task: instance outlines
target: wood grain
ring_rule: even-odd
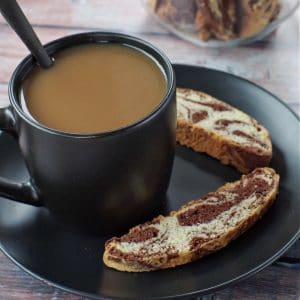
[[[0,250],[0,300],[44,300],[49,299],[56,300],[60,299],[71,300],[75,300],[84,299],[81,297],[72,295],[68,293],[64,293],[37,280],[23,271],[6,258],[4,254]]]
[[[254,276],[247,280],[232,287],[226,289],[217,293],[216,292],[217,299],[223,300],[228,299],[238,299],[249,300],[253,299],[257,300],[276,299],[299,299],[300,295],[299,289],[300,285],[300,274],[299,270],[280,269],[272,266]]]
[[[53,0],[49,1],[23,0],[18,1],[25,14],[34,26],[61,28],[76,28],[82,30],[104,30],[134,32],[140,32],[144,31],[148,33],[152,32],[159,33],[166,33],[166,30],[161,27],[152,17],[150,17],[144,7],[139,0]],[[0,24],[4,24],[4,20],[0,17]]]
[[[300,11],[278,29],[276,33],[265,40],[250,46],[230,49],[221,49],[199,48],[177,38],[170,34],[155,21],[146,11],[139,0],[45,0],[41,1],[31,0],[18,0],[20,4],[43,42],[45,43],[68,34],[93,30],[118,31],[124,32],[138,36],[154,44],[161,49],[168,55],[172,62],[198,65],[221,70],[244,77],[264,87],[281,98],[295,111],[300,115],[300,65],[299,52],[300,48],[299,37]],[[217,293],[215,298],[219,300],[236,299],[300,299],[300,270],[293,270],[275,266],[271,266],[258,274],[244,281]],[[35,279],[21,270],[0,252],[0,300],[84,300],[85,298],[60,291]],[[7,85],[12,72],[20,60],[28,53],[26,49],[0,16],[0,107],[8,105]],[[300,240],[285,254],[293,257],[300,257]]]
[[[295,104],[299,102],[300,87],[299,83],[300,69],[300,61],[296,59],[299,51],[299,47],[297,39],[298,31],[296,19],[291,19],[282,26],[278,31],[275,37],[271,37],[269,41],[263,41],[252,46],[248,47],[228,49],[221,49],[199,48],[181,40],[171,35],[161,35],[140,33],[136,35],[152,43],[162,49],[174,63],[180,63],[193,64],[223,70],[246,78],[264,87],[287,102]],[[10,28],[5,25],[0,25],[0,60],[2,63],[0,67],[0,83],[6,83],[9,79],[14,69],[23,56],[29,52],[26,49],[16,37]],[[79,29],[59,28],[48,28],[39,27],[35,28],[41,39],[45,43],[62,36],[83,31]]]
[[[280,267],[272,266],[244,281],[222,291],[216,293],[216,299],[220,300],[259,299],[257,300],[274,299],[300,299],[300,271]],[[57,300],[82,300],[86,298],[73,295],[58,290],[40,282],[22,271],[5,257],[0,251],[0,279],[5,279],[0,282],[0,300],[44,300],[48,299]],[[288,253],[292,256],[293,251],[299,258],[300,252],[300,241],[292,248],[299,249],[296,251],[291,249]]]

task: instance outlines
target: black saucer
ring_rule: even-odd
[[[122,273],[106,268],[102,263],[103,244],[107,237],[98,238],[71,232],[55,222],[44,208],[37,208],[15,203],[5,199],[0,199],[0,247],[14,262],[34,276],[55,286],[74,293],[99,299],[110,299],[115,298],[130,299],[171,298],[205,294],[222,288],[232,283],[247,277],[269,265],[285,252],[298,237],[300,233],[300,195],[299,188],[300,168],[299,145],[299,119],[278,99],[264,90],[240,78],[222,72],[196,67],[175,65],[178,86],[200,89],[232,104],[250,114],[260,121],[269,129],[272,136],[274,148],[274,155],[271,165],[281,174],[281,183],[280,192],[275,203],[263,219],[241,237],[219,252],[191,264],[173,269],[141,274]],[[186,201],[201,196],[226,182],[238,179],[241,175],[232,168],[221,165],[218,161],[178,146],[172,178],[165,207],[166,211],[176,209]],[[0,137],[0,176],[21,180],[28,176],[16,143],[9,135],[3,133]]]

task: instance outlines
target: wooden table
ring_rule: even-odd
[[[280,27],[278,31],[266,40],[250,46],[231,49],[220,49],[198,48],[173,36],[155,22],[146,12],[138,0],[45,0],[41,1],[29,0],[18,0],[43,43],[68,34],[79,32],[96,30],[117,31],[126,32],[140,37],[154,44],[166,52],[172,62],[199,65],[218,69],[242,76],[264,87],[281,98],[296,112],[300,114],[300,79],[299,32],[300,16],[299,12]],[[270,266],[258,274],[232,287],[219,292],[215,295],[217,299],[300,299],[300,270],[286,268],[275,266]],[[75,300],[84,298],[62,292],[35,279],[23,272],[0,252],[0,300],[11,300],[15,299],[30,300],[50,299],[55,300],[64,299]],[[22,57],[29,53],[0,16],[0,106],[8,105],[7,84],[12,72]],[[300,257],[300,240],[286,253],[292,257]]]

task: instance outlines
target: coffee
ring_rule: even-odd
[[[150,114],[161,102],[166,94],[167,86],[165,75],[156,61],[148,55],[129,46],[117,44],[94,44],[92,45],[84,45],[66,49],[60,52],[54,56],[55,62],[54,66],[46,71],[38,67],[30,72],[23,84],[23,110],[27,110],[34,119],[47,127],[61,131],[74,133],[87,134],[111,131],[132,124]]]

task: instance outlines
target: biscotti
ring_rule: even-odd
[[[103,259],[106,265],[121,271],[136,272],[149,271],[168,268],[188,263],[220,249],[239,236],[251,226],[264,214],[274,201],[278,190],[279,177],[272,168],[259,168],[247,175],[243,175],[241,180],[231,183],[227,183],[215,192],[210,193],[198,200],[191,201],[166,217],[160,216],[147,223],[132,228],[129,233],[119,238],[115,237],[106,243]]]
[[[281,8],[279,0],[238,0],[172,0],[147,0],[148,6],[162,19],[174,27],[184,32],[190,33],[194,33],[201,39],[205,41],[213,38],[226,41],[233,39],[252,36],[263,30],[268,24],[278,16]]]
[[[183,0],[185,1],[179,0],[148,0],[148,4],[157,15],[162,19],[166,20],[171,23],[184,30],[190,31],[194,31],[194,22],[197,10],[197,6],[195,0]]]
[[[177,124],[176,139],[182,145],[189,147],[198,152],[204,152],[213,157],[219,159],[222,163],[234,166],[242,173],[247,173],[258,167],[264,167],[268,165],[272,157],[272,143],[268,131],[254,119],[237,109],[202,92],[189,89],[185,89],[177,88]]]
[[[207,40],[211,38],[216,38],[222,40],[228,40],[233,39],[237,37],[236,26],[236,12],[237,8],[236,5],[236,1],[220,0],[222,1],[210,0],[196,0],[197,8],[197,12],[195,18],[195,28],[198,33],[199,37],[203,40]]]
[[[280,11],[281,6],[278,0],[259,0],[255,1],[249,0],[240,0],[240,4],[238,12],[240,16],[238,27],[239,25],[239,37],[248,37],[253,35],[262,30],[273,20],[277,17]]]

